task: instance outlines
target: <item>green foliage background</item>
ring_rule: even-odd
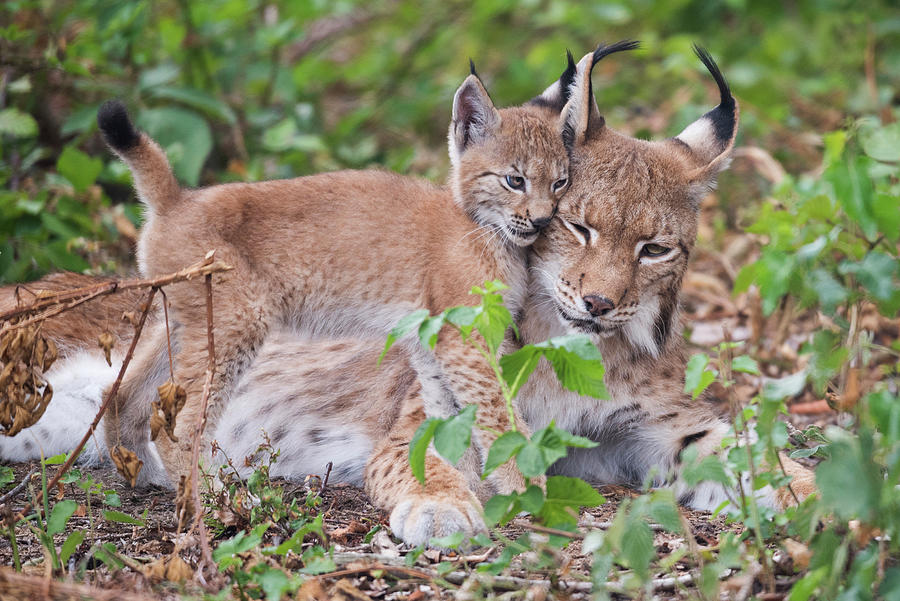
[[[31,279],[50,269],[113,270],[128,266],[130,246],[128,223],[140,222],[126,172],[101,145],[94,122],[97,106],[110,96],[125,99],[142,126],[166,146],[180,179],[188,185],[294,176],[331,169],[377,165],[442,180],[447,167],[444,139],[452,93],[467,73],[467,58],[473,58],[496,102],[506,105],[527,101],[555,79],[564,66],[565,48],[580,56],[600,42],[632,37],[643,41],[643,50],[607,61],[594,76],[598,99],[610,125],[647,137],[671,136],[709,107],[715,94],[689,47],[695,41],[708,47],[721,65],[742,105],[741,143],[764,147],[794,173],[816,167],[822,155],[820,133],[839,128],[848,117],[873,114],[896,98],[900,85],[900,11],[893,2],[697,0],[606,2],[481,0],[471,3],[455,1],[244,1],[6,0],[0,8],[0,281]],[[721,184],[725,216],[733,223],[758,195],[757,182],[731,175]]]

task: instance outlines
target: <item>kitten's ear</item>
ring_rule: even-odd
[[[685,128],[675,139],[679,143],[686,145],[700,165],[689,176],[689,180],[713,185],[717,173],[728,167],[729,156],[734,144],[739,120],[739,109],[727,83],[713,59],[705,49],[695,45],[695,52],[714,78],[720,93],[720,104]]]
[[[595,51],[584,56],[575,67],[575,71],[568,86],[568,98],[562,109],[560,124],[565,145],[570,149],[582,143],[602,130],[605,122],[599,111],[592,91],[591,74],[594,67],[603,57],[616,52],[638,48],[638,41],[625,40],[609,45],[600,44]],[[562,78],[558,83],[562,84]]]
[[[489,95],[475,72],[474,65],[470,63],[472,72],[458,89],[453,100],[452,116],[449,133],[449,143],[451,159],[455,165],[458,159],[469,145],[482,141],[488,137],[500,126],[501,120],[500,114],[494,106]]]

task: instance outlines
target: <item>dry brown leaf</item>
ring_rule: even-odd
[[[113,447],[110,453],[112,460],[116,467],[119,474],[128,481],[131,487],[135,488],[137,478],[143,465],[143,461],[138,458],[134,452],[124,447],[118,445]]]
[[[794,568],[797,570],[805,570],[809,565],[812,554],[809,548],[804,544],[789,538],[782,540],[782,545],[793,561]]]
[[[57,358],[58,354],[57,347],[53,341],[44,337],[40,330],[40,326],[31,325],[6,332],[0,339],[0,433],[9,436],[14,436],[23,429],[34,425],[42,416],[52,398],[53,390],[43,377],[44,372],[50,368]]]
[[[296,601],[330,601],[331,597],[327,594],[320,581],[316,578],[310,578],[304,582],[298,591],[296,597]]]
[[[183,387],[174,383],[171,379],[158,388],[159,401],[152,402],[153,413],[151,417],[151,439],[155,441],[160,429],[164,429],[172,443],[179,440],[175,435],[176,418],[186,402],[186,393]]]
[[[169,556],[165,571],[165,579],[172,582],[184,582],[193,577],[194,572],[192,568],[178,555]]]
[[[369,601],[370,597],[356,587],[347,579],[342,579],[337,581],[335,587],[337,592],[342,594],[349,599],[354,599],[358,601]]]
[[[176,518],[180,524],[184,524],[195,515],[196,509],[191,489],[191,483],[187,476],[181,474],[177,489],[175,504],[175,508]]]
[[[98,339],[98,343],[101,349],[103,349],[105,359],[108,365],[112,366],[111,353],[115,343],[115,337],[108,331],[101,333]]]

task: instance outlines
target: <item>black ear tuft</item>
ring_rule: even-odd
[[[707,50],[695,43],[693,47],[695,53],[714,78],[720,92],[720,106],[729,111],[733,111],[735,104],[735,100],[726,81],[719,68]]]
[[[611,54],[622,51],[633,50],[639,48],[640,42],[636,40],[621,40],[621,41],[608,45],[601,44],[594,50],[592,67],[601,59]]]
[[[116,151],[123,152],[137,146],[140,140],[140,135],[133,125],[129,117],[124,103],[118,100],[108,100],[98,109],[97,122],[102,134],[108,145]]]
[[[477,73],[473,59],[469,58],[470,74],[480,78]]]

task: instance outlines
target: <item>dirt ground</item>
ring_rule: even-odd
[[[426,551],[409,565],[405,556],[412,549],[393,540],[388,534],[387,515],[373,506],[361,489],[339,483],[326,485],[320,508],[339,571],[314,579],[321,592],[306,590],[307,598],[392,599],[454,598],[463,589],[491,585],[496,591],[533,589],[528,598],[549,594],[551,598],[588,599],[590,557],[581,552],[580,540],[574,540],[553,559],[552,570],[513,565],[499,578],[475,573],[475,564],[493,559],[500,552],[497,547],[474,549],[464,556],[454,552]],[[63,485],[62,490],[51,491],[51,502],[61,498],[77,500],[80,507],[56,542],[58,546],[74,528],[86,532],[86,540],[68,561],[70,570],[84,559],[83,550],[95,543],[110,542],[132,563],[114,574],[98,561],[87,561],[88,572],[84,582],[98,588],[139,595],[158,600],[178,599],[180,594],[193,592],[190,586],[180,591],[168,584],[156,587],[141,572],[142,567],[172,551],[178,538],[173,491],[157,488],[131,489],[111,466],[80,470],[103,484],[104,490],[115,490],[121,501],[121,507],[102,507],[98,495],[93,495],[90,515],[86,515],[86,494],[74,484]],[[26,575],[41,576],[47,574],[43,547],[36,536],[24,525],[15,531],[19,554]],[[721,532],[738,527],[706,513],[686,511],[695,541],[701,547],[715,545]],[[625,489],[608,487],[601,490],[608,502],[583,513],[579,523],[586,528],[606,528],[621,500],[632,493]],[[682,538],[655,528],[655,546],[661,554],[667,554],[688,543]],[[139,518],[147,511],[144,527],[101,519],[102,509],[114,509]],[[690,585],[661,582],[658,599],[684,599]],[[529,521],[520,517],[499,532],[512,540],[531,527]],[[41,485],[37,464],[14,465],[17,483],[31,473],[35,487]],[[287,498],[306,499],[307,485],[289,482],[276,482],[284,486]],[[11,542],[5,538],[0,541],[0,565],[13,565]],[[676,563],[670,573],[657,575],[663,580],[686,574],[692,565]],[[189,541],[182,556],[189,561],[199,559],[196,541]],[[10,507],[21,508],[29,494],[27,487],[9,501]],[[429,581],[437,575],[436,570],[447,571],[440,587]],[[230,538],[233,534],[226,531],[221,538]],[[375,526],[383,528],[371,536]]]

